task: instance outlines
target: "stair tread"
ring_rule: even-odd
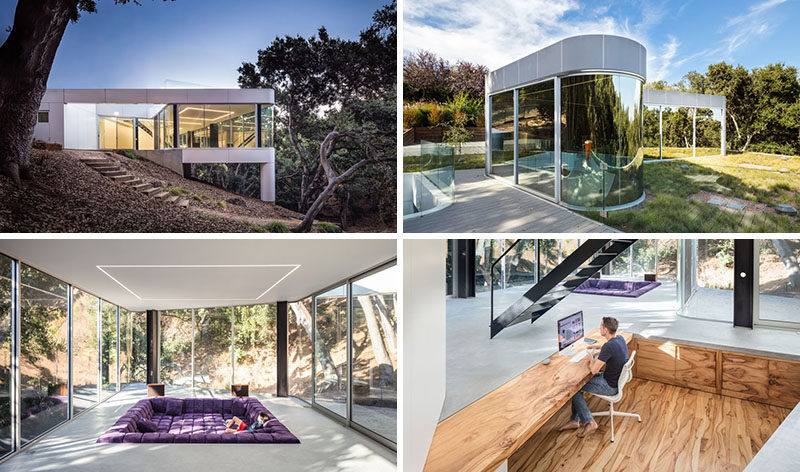
[[[154,195],[154,197],[160,199],[165,197],[170,194],[167,192],[160,192]]]
[[[188,207],[189,203],[189,200],[187,199],[183,199],[177,204],[181,207]]]
[[[165,201],[169,203],[172,203],[178,200],[179,196],[175,195],[171,195],[173,196],[168,197]]]

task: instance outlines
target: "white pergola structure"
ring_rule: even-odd
[[[720,141],[721,155],[726,155],[726,96],[701,94],[675,91],[647,89],[643,89],[643,106],[651,108],[658,107],[659,115],[659,159],[663,159],[663,114],[664,108],[692,108],[692,155],[696,157],[696,124],[697,108],[703,108],[716,109],[720,111],[720,120],[721,124],[720,135]]]

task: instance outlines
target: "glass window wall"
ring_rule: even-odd
[[[491,115],[490,153],[491,159],[490,174],[503,177],[514,182],[514,142],[515,138],[514,131],[514,91],[507,91],[491,97]]]
[[[218,308],[203,308],[194,310],[195,321],[194,348],[194,387],[211,391],[215,396],[229,394],[231,381],[231,325],[232,307],[220,307]]]
[[[313,305],[313,298],[309,297],[303,300],[289,304],[288,315],[288,358],[288,380],[289,394],[300,398],[309,403],[312,401],[312,355]]]
[[[541,193],[550,198],[554,198],[555,188],[554,117],[554,85],[552,80],[519,89],[518,104],[518,183],[531,189]]]
[[[260,130],[261,136],[261,147],[274,147],[274,107],[271,105],[263,104],[260,106],[261,110],[261,126]]]
[[[21,428],[20,435],[22,446],[68,419],[68,327],[67,284],[33,268],[23,264],[21,268],[20,321],[20,376],[21,380],[20,419]]]
[[[269,394],[277,394],[277,316],[276,305],[272,304],[263,305],[241,306],[235,308],[234,348],[235,356],[235,370],[234,379],[236,383],[249,383],[250,392]]]
[[[348,309],[346,285],[341,285],[316,297],[315,360],[315,389],[314,402],[346,418],[347,384],[347,342],[348,326],[347,321]]]
[[[193,331],[191,310],[170,310],[160,312],[159,318],[160,322],[160,381],[167,386],[174,388],[187,387],[192,388],[192,345]]]
[[[760,245],[758,274],[759,280],[759,289],[758,320],[763,321],[785,323],[800,323],[800,239],[766,239],[760,241]]]
[[[73,407],[76,414],[97,403],[98,399],[98,367],[99,363],[98,350],[98,321],[99,299],[91,294],[78,289],[73,289],[72,327],[73,399]]]
[[[399,279],[399,271],[397,265],[392,266],[352,282],[353,313],[352,350],[352,420],[394,442],[397,442],[397,336],[396,291]]]
[[[102,376],[102,397],[105,398],[116,392],[118,379],[117,374],[118,359],[117,358],[117,306],[102,300],[102,331],[101,348],[102,356],[101,360],[102,364],[101,368]]]
[[[13,444],[11,428],[12,422],[11,400],[12,396],[12,326],[13,304],[12,291],[14,286],[12,281],[14,266],[10,258],[0,254],[0,456],[7,454],[13,450]]]

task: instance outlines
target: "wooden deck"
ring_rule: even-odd
[[[442,210],[403,223],[403,231],[407,233],[585,233],[593,232],[606,233],[618,231],[580,215],[556,204],[535,196],[494,179],[485,176],[483,169],[471,169],[455,171],[456,193],[456,200],[454,204]]]

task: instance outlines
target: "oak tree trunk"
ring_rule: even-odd
[[[0,171],[20,185],[20,178],[29,178],[29,156],[39,106],[46,89],[47,82],[56,51],[79,0],[47,0],[23,1],[17,3],[12,30],[0,49]]]

